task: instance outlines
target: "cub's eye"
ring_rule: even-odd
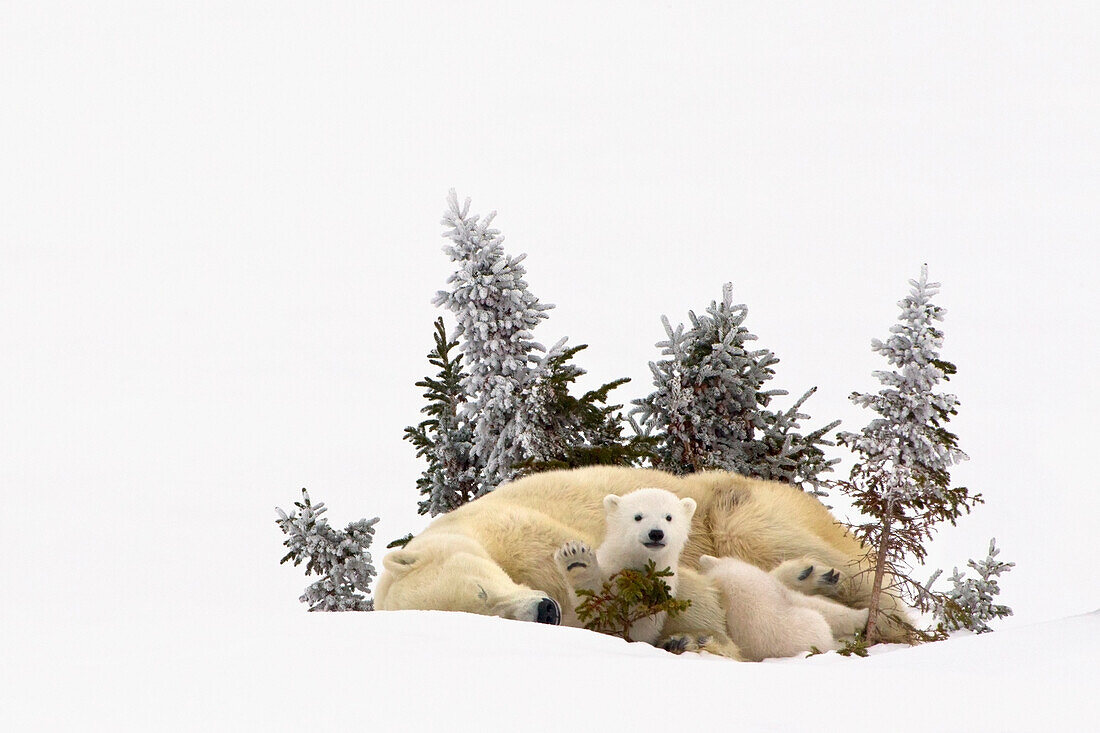
[[[669,513],[669,515],[666,515],[666,521],[672,522],[672,517]]]
[[[636,514],[634,518],[636,522],[640,522],[642,520],[643,516],[643,515],[639,513],[640,514]]]

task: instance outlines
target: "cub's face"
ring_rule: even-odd
[[[616,538],[616,544],[624,544],[632,553],[645,553],[665,557],[679,554],[687,540],[697,503],[690,497],[681,499],[669,491],[655,488],[645,488],[620,496],[612,494],[605,497],[604,503],[607,520],[607,537]]]
[[[394,551],[383,557],[384,570],[379,579],[375,593],[376,606],[381,610],[428,610],[457,611],[551,624],[560,624],[560,606],[544,593],[515,583],[496,563],[481,553],[454,546],[434,546],[430,543]]]

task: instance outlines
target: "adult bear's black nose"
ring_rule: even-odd
[[[659,542],[663,540],[664,536],[664,532],[659,529],[652,529],[649,533],[649,537],[652,542]]]
[[[550,598],[543,598],[538,606],[536,621],[539,623],[555,625],[560,624],[561,614],[557,602]]]

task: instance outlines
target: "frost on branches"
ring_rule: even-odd
[[[943,320],[944,310],[930,301],[939,289],[939,283],[928,283],[926,265],[918,281],[910,281],[911,293],[898,304],[902,311],[887,341],[872,340],[872,350],[881,353],[895,370],[873,372],[883,387],[877,394],[852,393],[850,400],[879,414],[859,433],[840,432],[836,439],[857,454],[848,482],[837,483],[869,521],[853,527],[858,537],[874,550],[875,570],[866,640],[874,644],[879,601],[884,579],[890,577],[904,597],[921,602],[920,586],[909,579],[904,566],[909,556],[920,562],[926,555],[924,544],[937,523],[955,520],[981,499],[963,487],[951,487],[948,467],[968,457],[957,447],[957,438],[945,427],[959,404],[954,395],[935,391],[938,385],[956,372],[955,366],[939,357],[944,335],[934,324]]]
[[[473,426],[473,453],[482,468],[478,490],[479,496],[513,477],[515,464],[523,460],[521,434],[525,421],[524,392],[538,375],[532,373],[533,352],[545,349],[533,340],[533,330],[552,306],[541,302],[528,290],[522,261],[526,256],[510,257],[504,252],[501,232],[490,227],[495,211],[483,219],[469,213],[469,198],[460,208],[455,191],[451,190],[442,224],[449,228],[445,234],[451,241],[443,250],[459,268],[448,280],[450,290],[437,293],[434,303],[451,309],[459,324],[455,335],[463,337],[463,361],[466,371],[462,386],[468,399],[462,406],[459,416]]]
[[[585,465],[595,462],[624,462],[632,459],[635,444],[620,439],[622,419],[615,406],[606,405],[608,391],[628,380],[617,380],[576,399],[569,394],[569,387],[584,371],[569,361],[583,346],[566,349],[564,338],[548,351],[533,339],[533,330],[553,306],[541,303],[528,289],[522,264],[525,255],[511,257],[504,250],[502,233],[490,227],[495,212],[484,218],[469,213],[469,198],[460,206],[452,189],[443,221],[449,243],[443,250],[459,268],[447,281],[451,290],[438,292],[434,302],[453,311],[458,324],[455,335],[461,338],[463,374],[459,381],[463,397],[459,402],[456,424],[469,427],[469,459],[464,465],[477,467],[477,497],[526,470]],[[454,506],[443,501],[436,507],[443,512]]]
[[[838,461],[826,459],[820,446],[833,445],[823,436],[839,424],[839,420],[803,436],[799,431],[799,421],[810,417],[798,411],[816,388],[809,390],[786,412],[767,409],[773,397],[788,394],[782,390],[764,390],[764,383],[772,378],[778,358],[769,349],[750,349],[746,344],[757,339],[743,324],[748,312],[746,305],[732,303],[732,284],[724,285],[722,302],[713,302],[702,317],[690,311],[691,328],[672,327],[666,316],[661,318],[668,339],[657,343],[666,359],[650,364],[656,390],[645,398],[634,402],[643,434],[658,437],[656,466],[680,475],[710,469],[723,469],[746,475],[787,482],[818,495],[823,495],[821,474]]]
[[[309,611],[373,611],[373,600],[367,598],[371,578],[376,575],[368,549],[372,540],[378,518],[349,523],[344,531],[335,531],[321,515],[328,510],[322,502],[312,504],[307,491],[302,489],[302,502],[295,502],[296,509],[288,514],[279,508],[277,524],[288,537],[283,543],[289,550],[279,563],[292,561],[295,566],[306,562],[305,574],[324,576],[307,587],[300,601],[309,605]]]
[[[435,348],[428,355],[430,364],[440,369],[435,378],[427,377],[415,385],[427,389],[423,396],[430,401],[422,410],[429,417],[417,426],[405,428],[405,439],[413,443],[417,450],[417,456],[428,460],[428,467],[417,482],[418,489],[425,498],[418,504],[418,513],[433,516],[447,512],[471,500],[476,494],[478,486],[478,467],[473,456],[473,431],[466,418],[459,413],[459,407],[466,399],[461,387],[464,375],[457,361],[450,356],[458,341],[449,340],[442,317],[435,322]]]
[[[943,571],[937,570],[925,585],[933,599],[933,614],[938,623],[937,630],[941,635],[964,628],[979,634],[993,631],[987,622],[1012,615],[1012,610],[1009,606],[993,603],[994,597],[1000,593],[997,577],[1013,568],[1016,563],[1005,563],[996,559],[1000,551],[995,545],[995,538],[990,541],[987,557],[980,562],[969,560],[967,565],[977,573],[977,578],[966,578],[956,567],[948,580],[953,586],[944,594],[931,593],[929,589]]]
[[[528,392],[526,419],[529,427],[521,432],[525,458],[517,467],[525,473],[594,465],[634,465],[650,455],[649,447],[652,441],[636,435],[623,436],[625,421],[620,411],[621,405],[609,404],[609,391],[629,381],[626,377],[616,380],[576,397],[569,391],[576,379],[586,372],[569,361],[575,354],[588,347],[583,345],[565,349],[563,338],[538,361],[537,375]]]

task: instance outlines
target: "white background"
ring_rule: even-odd
[[[3,623],[19,676],[73,664],[91,674],[160,657],[160,648],[219,646],[309,619],[296,599],[307,580],[281,558],[274,506],[288,508],[302,486],[330,505],[333,524],[380,514],[375,559],[387,541],[423,527],[414,482],[422,469],[401,431],[418,420],[435,308],[429,303],[450,272],[438,222],[451,186],[481,214],[496,209],[509,253],[526,252],[531,290],[557,307],[535,333],[540,340],[591,344],[577,359],[594,384],[629,375],[617,402],[646,395],[663,313],[677,323],[719,296],[724,282],[751,308],[747,326],[782,359],[773,385],[797,395],[814,384],[810,428],[837,417],[855,431],[872,416],[848,404],[848,393],[878,389],[870,338],[884,338],[922,262],[944,286],[946,357],[960,368],[949,386],[963,402],[953,426],[971,459],[952,475],[988,501],[936,539],[929,566],[947,568],[983,554],[991,535],[1018,566],[1001,584],[1021,624],[1100,608],[1093,529],[1099,508],[1096,476],[1100,156],[1100,14],[1091,3],[935,3],[903,7],[850,3],[469,3],[101,3],[93,5],[0,2],[0,469],[4,500]]]

